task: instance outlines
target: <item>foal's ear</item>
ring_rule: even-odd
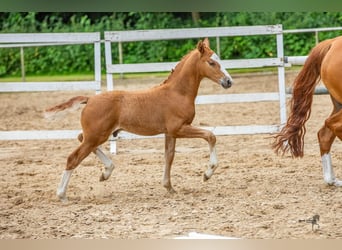
[[[197,45],[197,48],[200,52],[202,55],[204,52],[206,47],[209,48],[209,42],[208,38],[206,38],[202,41],[199,41]]]
[[[209,48],[210,48],[210,43],[208,38],[205,38],[203,41],[204,44]]]

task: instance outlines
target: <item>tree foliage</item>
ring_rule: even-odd
[[[282,24],[284,30],[293,29],[341,26],[342,18],[342,13],[338,12],[209,12],[202,13],[194,12],[121,12],[115,13],[99,12],[93,13],[79,12],[75,13],[31,12],[9,13],[0,13],[0,23],[1,33],[70,32],[100,32],[118,30],[156,29],[202,27],[241,26]],[[93,56],[93,45],[68,45],[66,46],[52,46],[25,48],[25,69],[27,74],[57,74],[82,73],[93,72]],[[123,57],[125,63],[142,62],[152,62],[177,61],[196,45],[198,39],[189,39],[185,40],[172,40],[145,42],[123,43]],[[220,37],[220,53],[222,58],[250,58],[271,57],[276,55],[275,36],[250,36],[246,37]],[[301,33],[297,34],[284,34],[284,47],[286,55],[306,55],[315,43],[315,36],[311,33]],[[11,75],[20,75],[20,54],[18,48],[0,48],[0,76]],[[322,40],[340,35],[341,31],[321,32],[318,39]],[[113,45],[113,61],[118,63],[118,48]],[[212,38],[212,48],[216,48],[216,41]]]

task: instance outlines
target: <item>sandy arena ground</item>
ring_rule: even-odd
[[[268,134],[256,135],[223,136],[217,137],[217,149],[219,160],[219,167],[209,182],[202,182],[202,175],[209,160],[207,143],[199,139],[178,139],[172,173],[172,179],[176,194],[168,194],[161,184],[164,161],[164,143],[162,139],[122,140],[118,141],[118,155],[111,155],[116,168],[107,182],[98,182],[103,166],[93,154],[86,158],[73,174],[68,191],[69,202],[61,203],[55,195],[68,154],[78,146],[78,140],[30,141],[0,141],[0,239],[46,239],[79,238],[101,239],[174,238],[196,232],[248,239],[342,238],[342,228],[339,223],[342,216],[342,189],[324,185],[316,133],[331,110],[329,95],[314,96],[312,115],[307,125],[307,134],[305,142],[305,156],[301,159],[293,159],[288,156],[281,157],[274,154],[270,147],[272,140]],[[56,92],[52,93],[24,93],[0,94],[0,130],[80,129],[79,121],[80,111],[69,114],[59,121],[51,122],[42,118],[42,112],[45,108],[59,103],[78,94],[94,94],[91,92]],[[201,126],[257,124],[279,124],[278,103],[267,103],[199,105],[193,125]],[[234,75],[235,85],[226,91],[208,80],[202,82],[199,94],[260,92],[277,91],[277,74],[263,73],[255,75]],[[164,78],[115,80],[117,89],[131,89],[146,88],[160,83]],[[342,145],[336,140],[332,152],[336,175],[342,178]],[[297,220],[311,218],[315,213],[320,215],[320,229],[312,230],[311,224],[301,223]],[[291,83],[297,72],[287,72],[287,86]],[[109,146],[107,142],[104,146],[108,155]]]

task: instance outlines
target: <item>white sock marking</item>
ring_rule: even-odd
[[[205,173],[205,175],[208,179],[213,175],[214,171],[216,168],[218,164],[218,162],[216,152],[216,148],[214,147],[210,152],[210,162],[208,168]]]
[[[66,197],[66,192],[71,175],[73,171],[74,170],[64,170],[63,172],[61,181],[57,189],[57,196],[61,199],[65,199]]]
[[[100,148],[97,148],[95,152],[95,153],[99,158],[101,161],[106,167],[106,168],[111,166],[112,165],[112,161],[106,156]]]
[[[99,158],[105,166],[105,173],[104,171],[103,176],[104,180],[107,180],[110,176],[114,168],[114,166],[112,162],[103,152],[100,148],[97,148],[95,152],[95,153]]]
[[[322,155],[322,163],[323,171],[324,181],[329,184],[333,184],[335,180],[335,176],[332,167],[332,162],[330,153],[329,153]]]

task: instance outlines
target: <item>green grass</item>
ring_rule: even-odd
[[[69,75],[43,75],[31,76],[27,76],[25,77],[25,81],[30,82],[56,81],[73,81],[80,80],[93,80],[94,76],[91,74],[71,74]],[[23,77],[19,76],[8,76],[6,77],[0,77],[0,82],[21,82]]]
[[[47,82],[52,81],[50,82],[57,81],[81,81],[94,80],[94,75],[90,73],[80,74],[79,72],[78,74],[58,75],[44,75],[26,76],[25,79],[26,82],[42,82],[46,81]],[[229,70],[230,75],[238,74],[251,73],[274,72],[278,71],[276,67],[269,67],[265,68],[261,68],[239,69],[233,69]],[[123,74],[123,78],[133,78],[154,77],[167,77],[171,72],[158,72],[156,73],[127,73]],[[22,82],[22,76],[7,76],[5,77],[0,77],[0,82]],[[121,78],[121,74],[116,74],[112,77],[115,79]],[[105,82],[106,75],[102,73],[101,79]],[[294,69],[295,67],[290,68]]]

